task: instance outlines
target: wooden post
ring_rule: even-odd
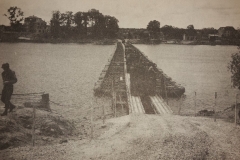
[[[215,92],[215,99],[214,112],[214,122],[216,122],[216,112],[217,98],[217,92]]]
[[[91,141],[93,138],[93,100],[92,98],[91,105],[91,119],[90,117],[91,123]]]
[[[112,106],[113,104],[112,108],[113,106],[114,115],[116,118],[116,96],[115,87],[113,86],[115,86],[114,82],[114,78],[113,76],[112,83],[112,103],[113,101]]]
[[[165,81],[166,81],[164,77],[164,82],[165,91],[166,101],[168,105],[168,98],[166,86],[166,82]]]
[[[103,104],[103,124],[105,124],[105,106]]]
[[[235,125],[237,125],[237,98],[238,94],[236,94],[236,98],[235,107]]]
[[[197,116],[196,111],[196,91],[195,93],[195,99],[194,97],[195,105],[195,116]]]
[[[123,104],[122,103],[121,94],[119,94],[119,99],[122,109],[122,113],[124,116]],[[123,77],[121,75],[120,80],[121,81],[123,81]],[[120,84],[119,87],[120,89]]]
[[[122,114],[124,114],[123,111],[124,113],[123,109],[123,106],[121,98],[121,95],[119,93],[119,98],[122,109]]]
[[[51,111],[49,104],[49,99],[50,101],[49,96],[49,94],[43,94],[42,97],[41,103],[44,108],[46,108],[46,109]]]
[[[114,93],[113,84],[113,80],[112,78],[112,83],[111,87],[112,91],[112,108],[114,111]]]
[[[181,107],[182,107],[183,99],[182,100],[183,95],[181,95],[180,99],[180,103],[178,113],[178,115],[180,115]]]
[[[116,118],[116,98],[117,100],[116,92],[114,92],[114,115]]]
[[[36,146],[35,145],[35,122],[36,112],[35,105],[33,105],[33,119],[32,132],[32,147]]]

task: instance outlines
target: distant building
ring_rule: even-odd
[[[0,32],[1,34],[4,30],[5,26],[4,25],[0,25]]]
[[[43,20],[40,18],[36,16],[31,16],[26,18],[25,17],[24,24],[24,25],[26,32],[36,33],[37,34],[46,33],[48,30],[47,23]]]
[[[119,28],[118,35],[120,37],[132,39],[140,39],[142,33],[143,34],[149,34],[145,32],[148,30],[144,28]]]
[[[219,37],[231,37],[235,35],[237,31],[236,31],[234,27],[230,26],[225,26],[227,27],[221,27],[218,29],[218,33]]]
[[[189,34],[185,33],[184,35],[183,33],[183,40],[186,41],[193,41],[197,40],[197,34]]]
[[[196,41],[199,33],[199,31],[192,29],[185,29],[184,32],[183,37],[183,41]]]
[[[146,28],[119,28],[118,35],[118,37],[129,39],[147,39],[151,38],[150,33]],[[162,32],[160,32],[157,34],[157,38],[162,40],[163,38],[164,40],[164,36]]]
[[[209,33],[208,38],[210,42],[214,42],[218,40],[219,40],[219,35],[217,34],[210,34]]]

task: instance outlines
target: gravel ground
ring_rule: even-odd
[[[10,149],[0,151],[1,159],[11,160],[14,159],[36,159],[49,160],[53,159],[64,160],[68,159],[72,160],[89,159],[138,159],[143,160],[162,159],[166,160],[173,159],[193,159],[198,160],[206,159],[227,160],[240,159],[240,155],[239,151],[240,147],[240,136],[239,134],[240,128],[232,123],[226,122],[222,120],[212,121],[214,119],[198,117],[188,117],[172,115],[161,116],[155,115],[130,115],[117,118],[106,120],[106,125],[103,126],[101,121],[95,121],[96,123],[94,127],[94,136],[93,140],[76,138],[71,140],[70,138],[67,143],[44,146],[39,146],[34,148],[28,147],[21,147]]]

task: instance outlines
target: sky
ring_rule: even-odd
[[[49,23],[51,17],[52,11],[58,10],[61,12],[71,11],[75,13],[79,11],[85,12],[91,9],[96,9],[105,15],[115,16],[119,21],[119,28],[146,28],[148,23],[153,20],[156,20],[160,22],[161,26],[170,25],[180,28],[185,28],[189,25],[193,24],[195,29],[199,29],[213,27],[216,29],[226,26],[233,26],[235,29],[240,28],[240,0],[0,0],[0,24],[9,25],[9,20],[2,14],[7,13],[7,9],[12,6],[18,6],[24,13],[24,17],[26,17],[34,15],[41,18]]]

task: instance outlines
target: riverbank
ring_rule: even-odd
[[[175,107],[171,105],[174,114],[178,114],[180,104],[181,110],[180,115],[174,115],[167,117],[152,115],[142,115],[137,118],[132,115],[128,115],[123,117],[113,118],[114,113],[111,107],[111,100],[107,98],[104,102],[102,97],[98,99],[92,98],[92,88],[105,64],[107,64],[107,59],[114,50],[114,46],[79,45],[73,44],[63,45],[59,44],[19,44],[15,45],[9,44],[1,44],[1,57],[9,62],[18,75],[24,76],[24,81],[19,81],[16,86],[16,93],[29,88],[37,90],[42,90],[50,93],[50,99],[61,105],[51,104],[51,109],[56,113],[75,124],[76,131],[83,132],[83,136],[69,136],[65,139],[58,139],[53,143],[48,141],[53,138],[50,136],[43,139],[47,142],[43,145],[37,143],[33,150],[30,143],[22,146],[10,148],[0,151],[0,158],[5,159],[96,159],[176,159],[179,157],[183,159],[198,159],[202,155],[203,159],[239,159],[239,133],[239,129],[232,123],[234,119],[234,111],[227,110],[230,120],[220,119],[215,123],[213,119],[208,117],[193,117],[195,109],[198,111],[204,109],[212,109],[215,89],[211,86],[220,83],[216,88],[224,87],[229,85],[221,77],[211,74],[216,72],[210,69],[216,68],[223,71],[222,66],[228,62],[227,54],[230,50],[223,50],[229,47],[221,47],[216,51],[217,47],[204,47],[199,46],[201,52],[197,53],[189,49],[196,48],[189,46],[177,46],[173,51],[174,45],[144,46],[151,49],[148,53],[155,53],[156,57],[148,55],[150,59],[155,60],[155,59],[162,60],[158,66],[167,66],[162,70],[170,72],[167,69],[178,72],[171,75],[179,75],[186,78],[184,79],[173,78],[186,86],[186,98],[191,98],[190,91],[194,96],[194,91],[205,88],[210,89],[208,97],[213,98],[210,106],[206,104],[210,101],[204,97],[199,104],[198,98],[202,97],[197,91],[197,109],[193,101],[189,101],[185,105],[181,105],[181,100]],[[217,109],[224,110],[219,105],[224,104],[224,109],[230,106],[224,103],[232,97],[229,90],[223,93],[225,97],[229,93],[225,100],[221,100],[221,94],[218,94]],[[200,74],[196,71],[205,71],[204,74],[218,78],[211,82],[202,80],[202,76],[188,77],[189,73],[195,73]],[[181,64],[187,65],[186,69],[197,69],[185,72],[181,72],[182,65],[175,65],[179,68],[174,69],[174,64],[179,64],[175,57],[180,60]],[[93,114],[93,141],[91,138],[91,113]],[[105,105],[106,125],[103,125],[103,105]],[[210,63],[200,59],[195,60],[194,57],[206,58],[206,60],[213,59]],[[210,67],[206,64],[214,63],[216,67]],[[230,77],[224,72],[220,72],[220,75],[226,75],[227,79]],[[211,50],[214,48],[214,54],[202,48]],[[0,112],[3,113],[3,105],[0,105]],[[205,141],[210,139],[214,142],[211,144]],[[166,54],[162,54],[167,49],[171,49]],[[200,82],[208,82],[206,87]],[[207,69],[198,66],[203,64]],[[209,59],[208,54],[214,55]],[[188,58],[192,55],[197,55],[192,58]],[[212,79],[204,76],[204,79]],[[16,132],[6,134],[11,135]],[[170,55],[171,58],[165,58]],[[91,112],[91,106],[94,110]],[[222,56],[225,61],[221,60]],[[177,56],[173,56],[174,52]],[[217,52],[219,56],[215,56]],[[20,109],[16,109],[16,113]]]
[[[91,38],[85,38],[73,39],[65,38],[67,39],[60,38],[56,39],[50,38],[35,38],[19,37],[15,37],[13,38],[12,37],[8,38],[0,39],[0,42],[13,43],[20,43],[18,42],[25,43],[51,43],[56,44],[67,43],[71,43],[88,44],[105,45],[113,45],[118,41],[115,39],[109,39],[105,38],[101,39]]]
[[[0,152],[2,159],[37,159],[41,160],[50,159],[57,160],[74,159],[151,159],[149,160],[158,159],[239,159],[240,157],[239,151],[240,147],[240,138],[239,134],[240,128],[229,123],[219,120],[215,122],[208,118],[196,117],[187,117],[172,115],[161,116],[153,115],[129,115],[107,120],[105,126],[99,121],[95,123],[93,140],[69,139],[67,143],[37,146],[34,149],[29,146],[9,149]]]
[[[0,39],[0,44],[1,42],[10,43],[50,43],[54,44],[69,43],[90,44],[103,45],[113,45],[117,43],[117,39],[95,39],[90,38],[74,39],[61,39],[41,38],[37,38],[33,39],[24,37],[18,37],[20,38],[16,38],[12,39],[13,38],[5,39]],[[213,46],[218,45],[223,45],[223,46],[227,45],[238,46],[240,43],[240,41],[236,41],[230,42],[232,41],[227,41],[219,42],[221,41],[216,42],[202,41],[191,41],[171,40],[154,40],[134,39],[128,39],[128,41],[132,44],[144,44],[149,45],[166,44],[185,45],[209,45]]]
[[[240,40],[236,41],[218,41],[214,42],[206,41],[191,41],[175,40],[176,39],[172,40],[150,40],[134,39],[129,39],[128,41],[133,44],[143,44],[152,45],[163,44],[167,44],[184,45],[209,45],[213,46],[218,45],[229,45],[238,46],[240,44]]]
[[[94,40],[88,39],[72,40],[56,39],[49,39],[33,40],[28,40],[18,39],[20,40],[8,41],[0,41],[0,42],[11,43],[49,43],[56,44],[67,43],[71,43],[88,44],[105,45],[114,45],[116,42],[116,40]]]

